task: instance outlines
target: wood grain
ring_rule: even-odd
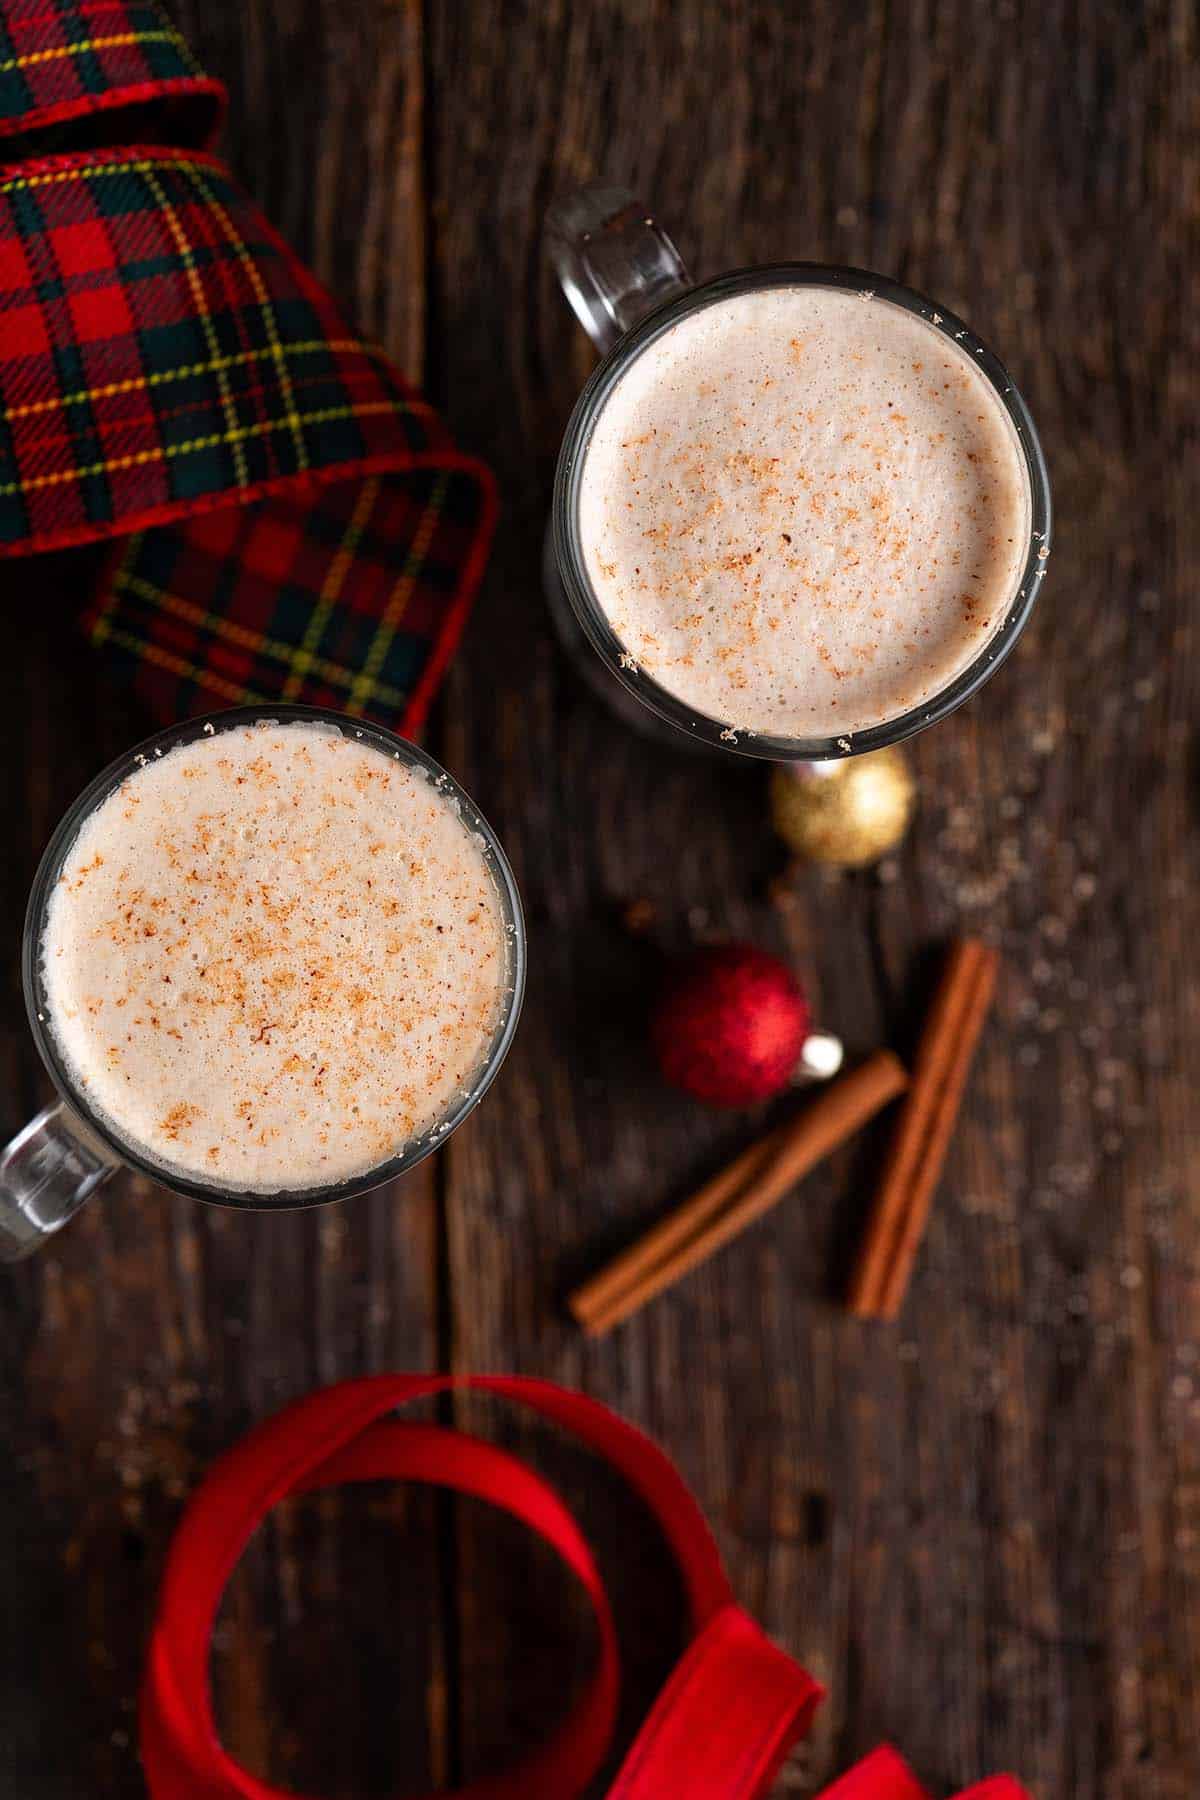
[[[448,751],[513,846],[535,926],[531,1001],[502,1097],[449,1162],[455,1356],[464,1366],[504,1362],[582,1382],[663,1437],[713,1516],[742,1598],[829,1684],[833,1698],[783,1789],[803,1793],[886,1732],[944,1787],[1010,1764],[1041,1794],[1181,1797],[1197,1787],[1200,1374],[1196,1369],[1196,971],[1183,948],[1196,927],[1195,660],[1187,655],[1198,546],[1187,464],[1195,437],[1196,96],[1191,14],[1158,6],[724,6],[443,7],[430,16],[441,389],[456,427],[496,462],[508,505],[490,587],[450,694]],[[1042,422],[1061,520],[1047,593],[1016,659],[973,705],[917,744],[922,814],[905,851],[872,876],[804,876],[782,915],[762,899],[771,851],[761,772],[667,755],[630,735],[595,705],[549,640],[534,571],[554,449],[589,356],[539,257],[540,217],[551,194],[603,171],[654,204],[698,273],[788,255],[861,263],[929,289],[1000,345]],[[586,1346],[555,1316],[555,1295],[718,1161],[746,1127],[705,1118],[652,1085],[640,1046],[648,971],[613,923],[614,906],[637,895],[655,903],[668,937],[737,933],[792,950],[830,1023],[857,1044],[907,1042],[931,973],[929,950],[955,931],[982,931],[1002,946],[1007,974],[901,1329],[894,1335],[848,1322],[831,1307],[865,1166],[853,1156],[807,1185],[803,1199],[597,1347]],[[464,1665],[461,1742],[468,1767],[551,1695],[535,1678],[507,1702],[492,1667],[520,1659],[493,1634],[523,1581],[464,1534],[463,1644],[490,1624],[488,1659]]]
[[[176,7],[202,59],[231,85],[230,158],[269,213],[499,472],[506,510],[486,590],[439,712],[433,745],[479,800],[510,850],[530,915],[530,997],[516,1048],[487,1102],[432,1171],[337,1213],[264,1219],[199,1208],[130,1178],[32,1265],[4,1273],[0,1416],[11,1458],[0,1490],[7,1664],[0,1710],[0,1790],[34,1800],[141,1793],[131,1715],[143,1636],[169,1531],[200,1470],[244,1425],[317,1382],[380,1367],[509,1368],[581,1384],[655,1434],[678,1460],[716,1527],[740,1599],[829,1686],[831,1697],[779,1792],[805,1794],[887,1734],[938,1792],[1013,1766],[1043,1800],[1191,1800],[1200,1787],[1200,819],[1197,786],[1199,93],[1194,11],[1181,0],[1026,0],[784,5],[767,0],[223,0]],[[862,264],[927,289],[970,320],[1006,357],[1040,421],[1055,488],[1059,527],[1046,593],[1014,659],[972,704],[915,745],[922,809],[904,850],[870,875],[803,874],[776,905],[763,770],[665,750],[625,728],[593,696],[555,644],[539,590],[541,539],[557,441],[592,356],[544,269],[539,222],[553,194],[603,171],[654,201],[697,274],[790,255]],[[268,1526],[230,1589],[215,1667],[226,1741],[271,1778],[332,1795],[374,1793],[493,1768],[564,1705],[592,1650],[578,1606],[551,1561],[481,1507],[375,1493],[304,1501]],[[793,1201],[601,1344],[586,1345],[562,1314],[561,1294],[741,1147],[759,1120],[703,1114],[655,1084],[641,1029],[660,947],[733,934],[791,953],[822,1018],[856,1049],[910,1044],[945,938],[980,932],[1002,948],[1005,973],[907,1305],[895,1331],[851,1322],[834,1305],[880,1149],[878,1134],[816,1170]],[[92,565],[78,556],[5,573],[12,643],[0,667],[4,924],[11,950],[0,1018],[7,1128],[45,1092],[22,1021],[15,952],[28,882],[51,824],[91,772],[143,730],[68,628]],[[681,1629],[678,1595],[639,1508],[553,1437],[472,1399],[459,1416],[533,1452],[578,1507],[614,1587],[627,1650],[626,1738],[670,1663]],[[634,942],[619,923],[632,897],[657,907],[658,943]]]

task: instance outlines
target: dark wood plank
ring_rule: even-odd
[[[939,1784],[1016,1765],[1040,1794],[1181,1797],[1199,1779],[1197,1278],[1196,973],[1195,665],[1190,610],[1197,572],[1194,482],[1196,232],[1184,175],[1194,128],[1195,54],[1191,16],[1167,6],[734,7],[692,4],[438,7],[430,17],[437,387],[458,430],[501,471],[507,511],[487,592],[450,692],[447,752],[512,849],[530,912],[533,980],[521,1040],[492,1102],[449,1154],[455,1360],[462,1366],[514,1366],[581,1383],[655,1432],[677,1456],[715,1522],[741,1598],[831,1686],[832,1699],[782,1789],[804,1792],[886,1732]],[[978,701],[916,746],[924,803],[910,844],[873,876],[803,876],[784,915],[764,900],[771,848],[761,771],[665,753],[630,734],[592,700],[552,643],[536,575],[556,440],[590,357],[540,258],[540,218],[555,192],[600,172],[629,183],[662,212],[698,272],[791,255],[861,263],[927,288],[965,315],[1005,353],[1042,422],[1062,520],[1047,595],[1016,659]],[[908,1040],[929,974],[928,948],[956,928],[985,930],[1006,952],[1003,988],[903,1325],[894,1334],[850,1323],[830,1304],[871,1164],[871,1145],[835,1161],[794,1203],[597,1349],[583,1346],[555,1309],[561,1288],[751,1127],[707,1117],[655,1086],[642,1043],[648,964],[613,916],[633,896],[654,901],[667,939],[740,933],[794,952],[828,1019],[857,1044]],[[463,1761],[475,1769],[560,1699],[570,1651],[535,1657],[504,1617],[527,1619],[533,1575],[467,1518],[460,1523]],[[547,1452],[581,1503],[628,1605],[644,1593],[654,1547],[569,1458]],[[640,1609],[658,1657],[673,1625],[667,1596]],[[639,1647],[646,1703],[655,1657]]]

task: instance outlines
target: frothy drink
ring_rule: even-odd
[[[48,1019],[69,1068],[93,1108],[121,1138],[158,1164],[219,1188],[267,1193],[319,1187],[367,1173],[435,1126],[467,1091],[490,1046],[508,987],[508,943],[499,894],[486,857],[451,800],[424,771],[322,723],[233,726],[149,760],[86,819],[69,853],[48,910],[42,948]]]
[[[588,579],[629,660],[686,704],[737,731],[835,739],[892,720],[940,693],[976,658],[1007,614],[1028,552],[1031,490],[1020,442],[999,399],[971,356],[921,317],[875,295],[798,284],[729,296],[686,315],[646,347],[622,374],[600,412],[585,454],[579,488],[579,525]]]

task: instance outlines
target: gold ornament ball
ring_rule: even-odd
[[[908,828],[916,801],[916,785],[907,757],[899,747],[895,746],[834,762],[777,765],[772,772],[770,791],[771,816],[776,832],[794,853],[809,861],[843,867],[862,867],[879,859],[900,842]]]

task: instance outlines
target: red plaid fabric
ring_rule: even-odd
[[[440,421],[375,348],[365,345],[215,157],[191,147],[212,133],[224,99],[157,8],[143,0],[0,0],[0,271],[0,556],[112,537],[121,539],[84,627],[160,716],[172,718],[219,703],[299,699],[418,728],[460,631],[489,546],[496,502],[488,471],[457,451]],[[111,145],[128,125],[141,141]]]

